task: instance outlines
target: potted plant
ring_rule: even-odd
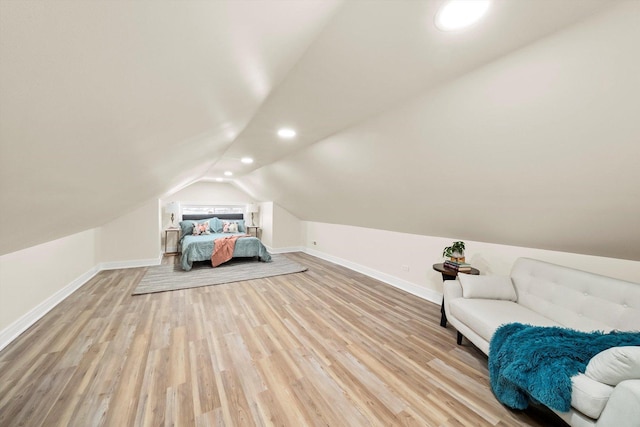
[[[465,251],[465,243],[462,241],[456,241],[450,246],[444,248],[443,253],[443,257],[450,257],[451,261],[458,262],[465,262],[464,249]]]

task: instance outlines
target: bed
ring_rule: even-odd
[[[242,214],[218,214],[214,216],[210,214],[208,215],[184,215],[183,219],[180,223],[181,231],[180,248],[181,246],[181,268],[186,271],[192,270],[193,262],[210,260],[215,246],[215,240],[234,235],[246,235],[246,230]],[[233,254],[233,258],[251,257],[258,257],[259,261],[267,262],[271,261],[271,256],[266,248],[258,238],[251,236],[247,237],[239,238],[236,242]],[[192,232],[194,224],[201,224],[208,220],[210,224],[209,233],[211,234],[192,235]],[[222,232],[224,222],[235,222],[238,226],[238,232]]]

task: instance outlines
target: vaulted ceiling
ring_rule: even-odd
[[[629,55],[624,40],[638,32],[623,26],[616,47],[598,44],[600,27],[587,28],[595,18],[616,12],[624,23],[639,18],[634,1],[562,0],[553,1],[495,0],[485,20],[464,32],[446,33],[434,28],[433,17],[443,1],[266,1],[0,2],[0,255],[99,225],[128,212],[145,201],[172,192],[198,180],[219,178],[227,170],[234,173],[232,182],[259,200],[273,200],[303,220],[344,223],[414,233],[570,251],[640,260],[640,237],[627,228],[640,214],[639,177],[633,166],[639,132],[626,111],[637,106],[637,99],[621,106],[614,95],[626,89],[616,86],[617,64],[606,64],[606,55]],[[564,99],[591,89],[594,96],[568,101],[552,114],[544,95],[554,90]],[[603,162],[607,145],[578,143],[609,134],[616,127],[614,162]],[[573,81],[563,71],[583,68],[590,77],[566,93],[560,83]],[[282,126],[294,127],[299,135],[288,142],[278,138],[275,131]],[[596,116],[606,122],[601,128],[576,129],[576,123],[593,123]],[[633,57],[622,80],[636,83]],[[24,217],[37,220],[37,230],[18,225]],[[605,55],[590,62],[586,45]],[[250,166],[238,162],[245,155],[256,159]],[[605,40],[616,40],[616,34],[605,33]],[[621,108],[615,119],[606,113]]]

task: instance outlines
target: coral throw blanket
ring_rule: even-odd
[[[222,238],[214,240],[214,249],[211,258],[212,267],[216,267],[228,261],[233,257],[233,253],[235,248],[236,240],[242,237],[250,237],[247,235],[232,235],[227,237]]]

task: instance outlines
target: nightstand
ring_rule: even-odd
[[[259,230],[261,229],[257,226],[246,226],[247,231],[247,235],[248,234],[257,238],[260,239],[259,234]],[[253,229],[253,233],[252,231]]]
[[[179,228],[168,228],[164,230],[165,235],[164,250],[164,254],[175,254],[179,253],[178,247],[180,236],[181,229]],[[167,252],[167,243],[169,239],[169,235],[175,232],[176,236],[175,237],[175,251],[173,252]]]

